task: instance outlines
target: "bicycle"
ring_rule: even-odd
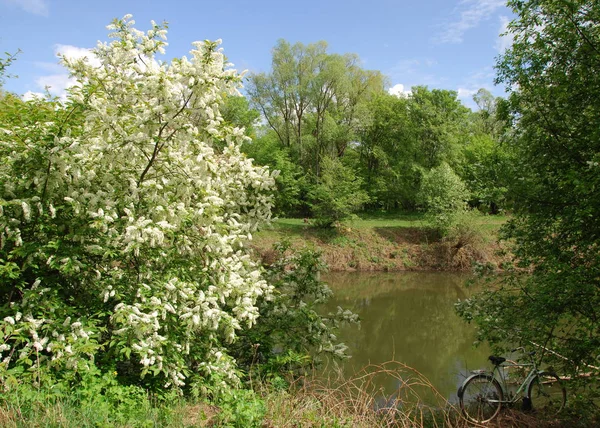
[[[541,411],[549,415],[557,414],[564,408],[566,401],[566,390],[561,380],[554,372],[539,370],[534,358],[535,351],[527,353],[532,363],[519,364],[498,356],[490,356],[489,359],[494,366],[493,371],[477,370],[463,382],[458,391],[458,396],[461,410],[463,414],[469,421],[477,423],[485,423],[495,418],[499,413],[502,406],[511,405],[522,399],[524,409]],[[509,376],[503,372],[511,367],[530,367],[528,374],[515,392],[509,389],[507,382]],[[525,351],[521,346],[510,353],[520,350]]]

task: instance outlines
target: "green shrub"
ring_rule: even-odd
[[[459,216],[467,211],[467,201],[469,198],[469,193],[465,185],[460,178],[452,169],[448,164],[444,162],[439,166],[424,173],[418,198],[426,213],[426,217],[432,226],[439,231],[442,235],[446,235],[456,223]]]
[[[244,428],[258,427],[262,426],[263,419],[266,412],[266,408],[264,402],[254,391],[246,389],[239,389],[235,390],[229,390],[216,397],[213,403],[219,406],[219,411],[216,418],[216,422],[221,426]]]
[[[229,347],[230,351],[244,370],[270,377],[303,374],[319,360],[319,355],[324,353],[339,358],[347,358],[347,347],[337,339],[336,333],[342,323],[358,323],[358,317],[350,311],[338,307],[336,312],[322,315],[318,307],[328,301],[332,294],[328,286],[320,280],[320,273],[327,268],[317,251],[307,248],[291,251],[289,242],[275,244],[275,250],[278,255],[275,261],[266,269],[265,276],[274,289],[273,294],[259,302],[261,316],[253,328],[240,333],[238,340]]]
[[[345,165],[338,159],[324,158],[322,162],[321,176],[319,178],[318,184],[311,189],[309,195],[311,202],[311,206],[313,213],[316,217],[315,224],[321,227],[331,227],[341,221],[348,219],[365,204],[369,201],[368,194],[361,188],[362,184],[362,180],[356,176],[353,170]]]
[[[14,382],[4,390],[0,402],[3,415],[2,422],[3,426],[41,426],[94,427],[124,426],[133,427],[149,427],[181,424],[181,416],[178,412],[180,400],[175,394],[164,394],[160,399],[152,397],[140,386],[120,384],[115,371],[103,373],[94,368],[82,374],[76,382],[62,379],[55,379],[38,388],[29,382]]]

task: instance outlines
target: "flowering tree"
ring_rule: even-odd
[[[154,57],[166,47],[166,27],[155,24],[145,34],[133,28],[134,21],[128,16],[109,25],[113,42],[96,46],[94,60],[62,58],[77,82],[64,105],[42,101],[15,102],[4,112],[0,126],[0,284],[2,322],[0,326],[1,374],[5,380],[17,367],[33,366],[38,380],[43,368],[53,366],[72,373],[92,363],[106,365],[116,361],[142,376],[148,372],[164,378],[166,386],[181,386],[192,371],[207,376],[215,373],[235,381],[234,362],[223,346],[236,338],[236,331],[253,325],[258,317],[257,298],[269,295],[271,290],[242,245],[261,224],[269,220],[274,179],[268,169],[256,167],[238,149],[244,138],[243,130],[226,125],[218,108],[226,96],[237,92],[242,77],[228,68],[217,42],[196,42],[189,58],[160,62]],[[31,109],[38,117],[22,114]]]

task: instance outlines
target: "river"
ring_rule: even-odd
[[[334,297],[327,307],[332,310],[338,306],[349,309],[358,314],[361,320],[360,326],[350,326],[342,328],[339,337],[348,347],[352,358],[341,365],[345,377],[351,376],[369,364],[380,364],[393,360],[407,365],[423,373],[442,396],[454,403],[457,389],[469,370],[485,367],[489,349],[484,346],[474,347],[475,334],[474,327],[467,324],[455,314],[454,303],[469,296],[470,290],[465,287],[466,275],[432,272],[407,272],[403,273],[331,273],[323,277],[334,292]],[[393,394],[398,386],[398,377],[383,374],[375,381],[385,394]]]

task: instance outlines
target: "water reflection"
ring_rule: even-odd
[[[454,399],[456,391],[468,370],[484,366],[489,352],[485,347],[473,348],[474,330],[455,314],[454,305],[458,299],[465,299],[470,291],[464,288],[465,276],[459,274],[411,272],[407,273],[332,273],[323,278],[335,293],[330,305],[332,309],[338,306],[351,309],[361,317],[361,327],[352,326],[342,329],[341,338],[349,347],[353,358],[343,365],[344,372],[349,375],[370,364],[378,364],[393,360],[404,363],[414,368],[427,377],[439,392],[449,399]],[[397,381],[389,378],[380,384],[389,395],[395,392]]]

